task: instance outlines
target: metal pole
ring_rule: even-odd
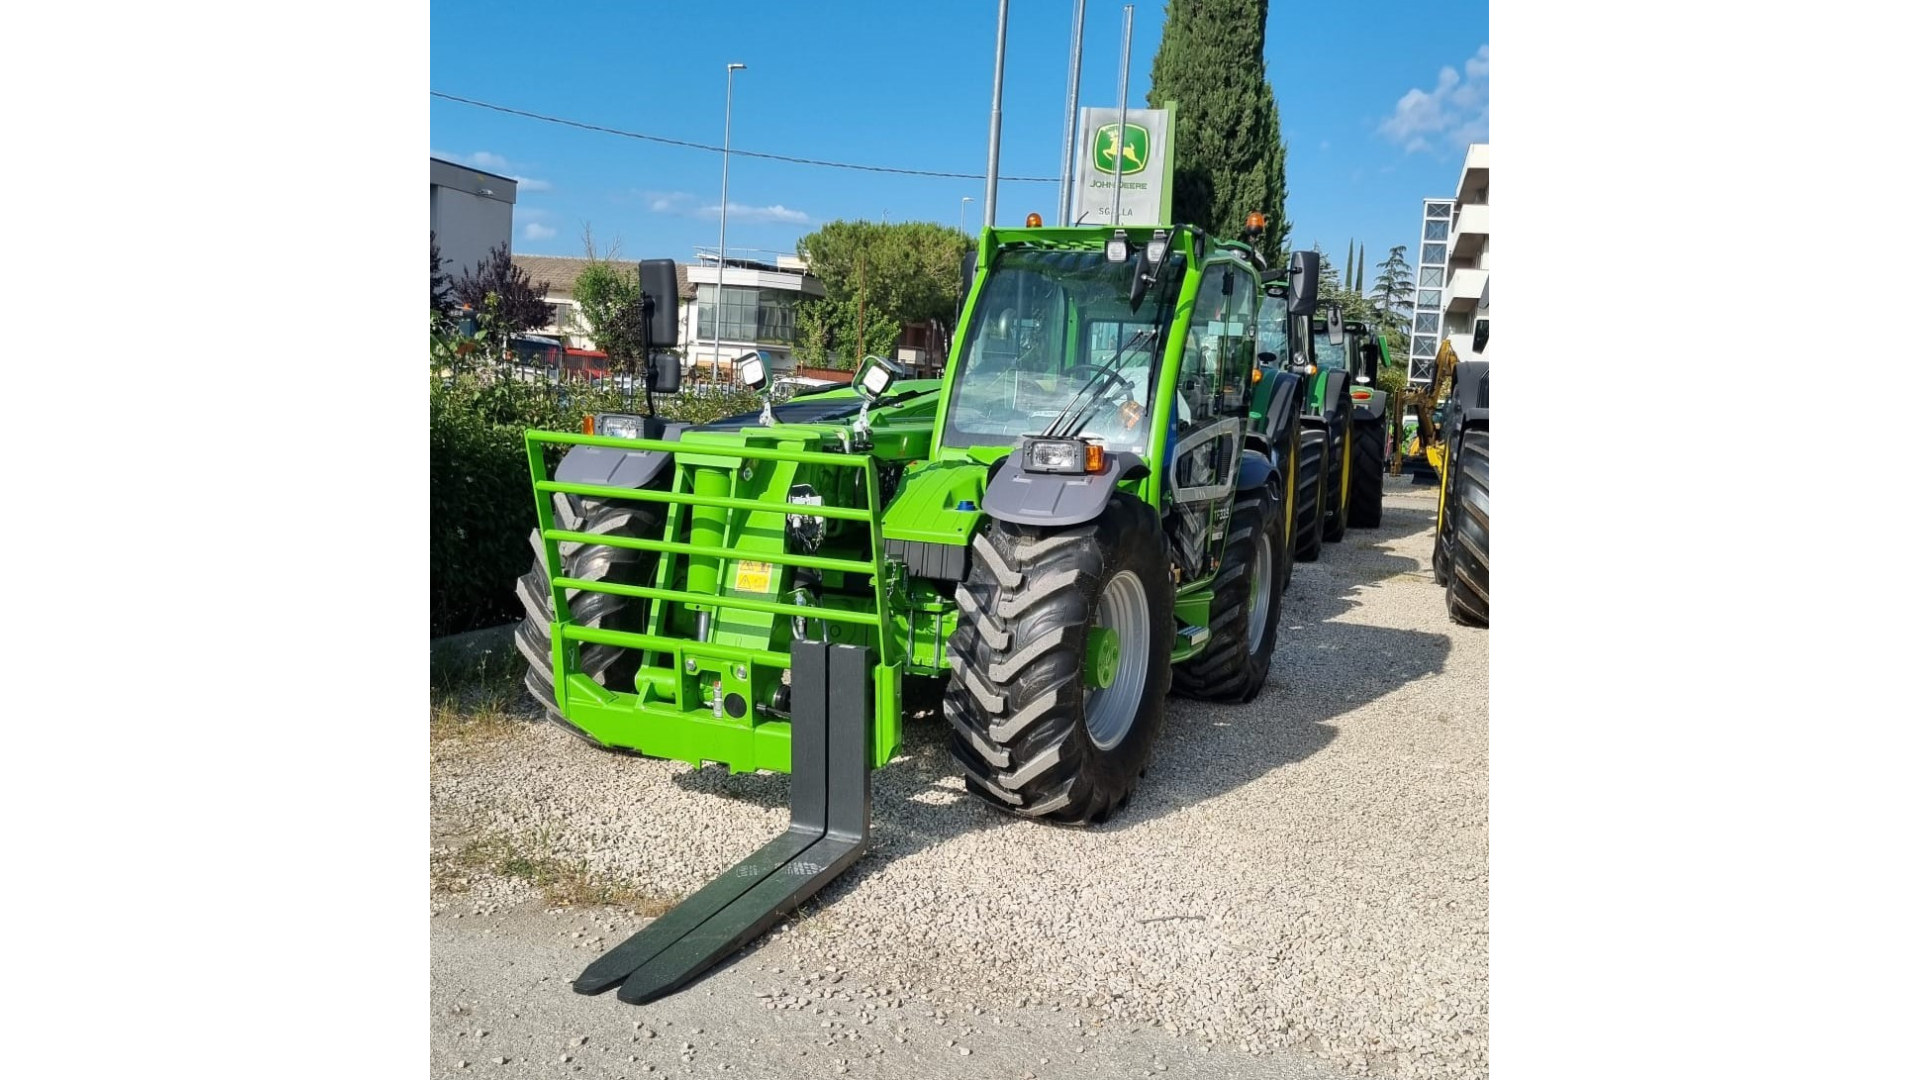
[[[720,208],[720,244],[714,295],[714,322],[713,333],[714,355],[714,376],[717,382],[721,348],[720,341],[720,328],[724,306],[723,296],[728,202],[728,167],[730,152],[730,125],[733,73],[746,67],[745,63],[728,63],[727,68],[727,96],[725,130],[723,145],[723,175],[722,198]]]
[[[1119,121],[1114,152],[1114,181],[1113,222],[1117,227],[1120,223],[1122,169],[1127,130],[1126,125],[1129,66],[1133,5],[1128,5],[1124,8],[1125,16],[1119,99]]]
[[[997,189],[1001,118],[1001,109],[1008,10],[1008,0],[1000,0],[999,11],[990,138],[988,152],[987,175],[983,227],[993,227],[997,222]]]
[[[1070,57],[1065,131],[1063,141],[1060,191],[1057,222],[1063,226],[1068,224],[1073,173],[1077,159],[1074,152],[1077,139],[1078,97],[1085,5],[1085,0],[1078,0],[1074,17]]]

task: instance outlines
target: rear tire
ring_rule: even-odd
[[[994,521],[975,537],[968,580],[959,588],[959,623],[947,646],[951,667],[943,709],[952,727],[951,750],[971,792],[1009,814],[1071,824],[1104,822],[1130,799],[1164,721],[1173,633],[1173,592],[1166,543],[1156,516],[1138,498],[1117,493],[1096,521],[1064,530]],[[1109,688],[1090,692],[1083,683],[1090,625],[1112,628],[1119,639],[1117,670]]]
[[[1313,562],[1319,558],[1325,517],[1322,498],[1325,488],[1328,432],[1317,428],[1302,428],[1299,438],[1299,464],[1296,475],[1294,555],[1298,562]]]
[[[1458,492],[1451,509],[1450,573],[1447,588],[1449,614],[1455,622],[1480,628],[1489,626],[1489,531],[1490,509],[1489,470],[1489,433],[1483,429],[1464,432],[1450,485]]]
[[[1232,516],[1226,551],[1214,582],[1209,641],[1200,653],[1172,669],[1172,687],[1182,696],[1203,700],[1246,702],[1253,700],[1265,686],[1271,662],[1284,587],[1281,562],[1285,541],[1284,505],[1265,484],[1254,490],[1240,493]]]
[[[537,528],[529,534],[535,554],[531,570],[520,578],[516,589],[527,615],[515,633],[515,645],[529,663],[524,685],[543,707],[548,719],[589,744],[607,749],[604,743],[566,719],[558,710],[553,678],[551,623],[555,617],[541,537]],[[554,526],[569,531],[641,538],[658,538],[662,520],[651,504],[639,505],[555,494]],[[639,585],[650,584],[658,554],[610,546],[563,543],[559,547],[568,578]],[[576,625],[632,632],[645,630],[647,600],[573,589],[567,599]],[[640,660],[639,651],[612,646],[585,644],[580,646],[580,669],[608,689],[631,693]]]
[[[1370,420],[1356,420],[1354,427],[1354,446],[1349,513],[1349,524],[1357,528],[1379,528],[1382,519],[1384,476],[1386,466],[1387,434],[1384,416]]]

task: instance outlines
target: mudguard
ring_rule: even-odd
[[[1348,372],[1335,370],[1328,372],[1322,399],[1322,409],[1325,416],[1331,418],[1337,415],[1347,396],[1347,384],[1350,377]]]
[[[1261,429],[1255,433],[1270,447],[1276,444],[1280,436],[1293,416],[1299,412],[1305,384],[1299,375],[1291,372],[1274,372],[1263,376],[1263,383],[1270,382],[1274,384],[1266,406]]]
[[[1267,455],[1253,449],[1243,449],[1237,481],[1237,490],[1242,492],[1247,491],[1267,483],[1276,470],[1274,464]]]
[[[1111,455],[1107,468],[1096,474],[1030,473],[1023,469],[1022,455],[1017,451],[1004,457],[999,467],[993,472],[982,497],[981,510],[996,520],[1032,525],[1070,526],[1093,520],[1103,512],[1120,480],[1147,474],[1147,464],[1136,454],[1124,451]]]
[[[672,455],[654,451],[631,451],[595,446],[574,446],[555,469],[554,479],[561,482],[637,489],[647,487],[670,462]],[[682,432],[694,426],[688,423],[655,417],[643,417],[642,438],[678,442]]]

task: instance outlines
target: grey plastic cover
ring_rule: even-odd
[[[647,487],[670,461],[671,455],[663,452],[630,450],[593,446],[574,446],[563,459],[555,471],[555,481],[637,489]],[[677,442],[681,433],[693,425],[683,422],[666,422],[658,435],[647,431],[647,437]]]
[[[1067,526],[1095,520],[1104,510],[1120,479],[1142,463],[1136,454],[1116,453],[1103,473],[1087,475],[1032,473],[1024,471],[1021,453],[1016,448],[990,482],[982,499],[982,510],[995,519],[1022,524]]]

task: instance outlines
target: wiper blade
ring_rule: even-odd
[[[1113,357],[1068,402],[1061,412],[1042,434],[1042,437],[1057,437],[1061,435],[1077,433],[1077,424],[1084,425],[1082,418],[1098,400],[1099,396],[1118,374],[1118,365],[1143,339],[1157,337],[1157,325],[1143,328],[1117,350]]]

